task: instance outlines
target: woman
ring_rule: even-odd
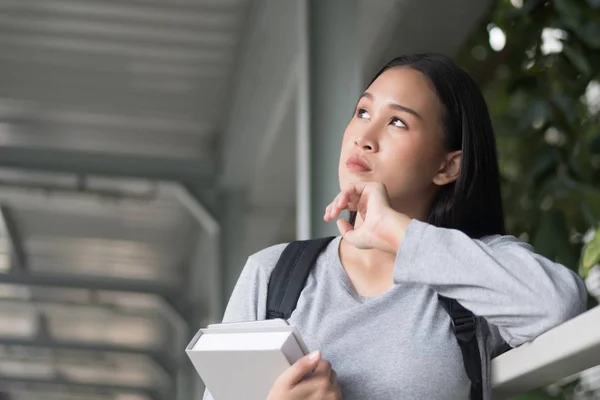
[[[531,247],[505,234],[494,136],[485,101],[473,80],[449,59],[441,55],[425,54],[399,57],[389,62],[375,77],[361,97],[344,135],[339,166],[340,193],[325,210],[324,221],[336,220],[344,209],[352,212],[350,220],[337,220],[341,236],[332,241],[318,257],[289,321],[299,329],[309,348],[318,350],[291,366],[274,384],[268,400],[313,399],[469,399],[470,384],[448,316],[436,295],[454,298],[477,316],[477,333],[483,370],[484,398],[490,398],[490,359],[508,346],[517,346],[584,311],[586,295],[582,281],[566,268],[534,253]],[[224,321],[265,320],[267,288],[270,274],[286,245],[277,245],[250,256],[231,297]]]

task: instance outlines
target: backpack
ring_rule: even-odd
[[[278,318],[289,319],[296,306],[311,269],[319,255],[335,237],[327,237],[318,239],[292,242],[283,251],[269,280],[267,298],[267,319],[273,319]],[[482,400],[483,396],[481,359],[476,334],[476,320],[474,314],[465,308],[453,299],[438,295],[438,299],[441,305],[448,314],[452,322],[453,330],[461,351],[466,372],[471,382],[470,395],[470,400]]]

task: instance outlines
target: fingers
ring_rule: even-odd
[[[337,205],[343,209],[346,208],[353,210],[356,210],[356,206],[357,206],[361,197],[364,192],[365,184],[350,184],[341,191],[337,198]]]
[[[330,381],[333,387],[334,386],[339,386],[338,384],[337,373],[332,369],[330,373]]]
[[[336,223],[341,236],[343,237],[349,232],[354,230],[354,227],[351,225],[349,221],[344,219],[339,219]]]
[[[351,184],[342,190],[327,207],[325,212],[324,219],[325,221],[329,222],[340,216],[341,212],[345,209],[352,211],[356,211],[364,188],[364,184]]]
[[[299,398],[319,398],[336,399],[341,398],[341,390],[337,380],[337,375],[329,362],[325,360],[321,360],[310,377],[305,379],[297,385],[294,389]]]
[[[278,379],[276,383],[278,385],[280,384],[286,387],[291,387],[295,385],[299,382],[319,364],[321,360],[321,355],[319,351],[314,351],[298,360],[283,373]]]
[[[348,195],[344,192],[340,192],[334,199],[327,207],[325,212],[324,219],[328,222],[339,216],[342,210],[347,207],[348,201]]]
[[[326,360],[321,359],[317,364],[316,368],[314,370],[313,375],[321,375],[328,376],[328,378],[332,371],[332,367],[330,362]]]

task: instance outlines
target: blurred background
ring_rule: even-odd
[[[547,256],[560,261],[586,278],[592,308],[600,294],[600,237],[597,233],[600,209],[600,0],[457,0],[452,2],[433,0],[0,0],[0,391],[10,400],[184,400],[201,398],[203,387],[183,350],[197,329],[219,319],[248,254],[275,243],[334,233],[336,228],[319,222],[324,207],[336,193],[338,146],[357,97],[378,67],[397,54],[419,51],[437,51],[453,56],[484,89],[497,133],[509,230]],[[593,369],[518,398],[526,399],[600,399],[600,370]]]

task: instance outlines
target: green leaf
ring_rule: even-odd
[[[600,9],[600,0],[586,0],[589,6],[595,9]]]
[[[563,52],[572,64],[582,73],[586,76],[591,76],[592,68],[585,56],[581,52],[577,50],[573,47],[565,43],[563,46]]]
[[[566,120],[570,123],[574,123],[576,119],[575,103],[572,98],[566,95],[561,93],[556,93],[552,98],[553,103],[562,113]]]
[[[546,151],[540,153],[542,154],[537,154],[534,161],[527,174],[527,180],[537,180],[540,176],[544,175],[550,171],[555,168],[558,162],[557,152],[553,149]]]
[[[577,194],[583,198],[591,208],[596,215],[600,215],[600,190],[581,182],[569,181],[569,187]]]
[[[600,154],[600,136],[594,138],[591,143],[590,146],[590,152],[594,154]]]
[[[529,108],[523,115],[523,116],[519,122],[519,127],[522,129],[531,129],[532,125],[538,128],[544,124],[548,119],[551,107],[547,101],[541,100],[535,100],[530,104]]]
[[[554,259],[573,269],[577,269],[579,257],[571,246],[569,240],[569,234],[564,217],[561,212],[549,212],[542,214],[541,221],[533,241],[533,245],[536,251],[550,259]]]
[[[553,2],[554,6],[558,13],[561,21],[568,27],[574,30],[578,28],[581,17],[581,10],[575,5],[573,1],[569,0],[554,0]]]
[[[580,203],[580,210],[581,214],[584,219],[585,223],[589,226],[593,226],[597,224],[598,218],[590,205],[585,199],[582,199]]]
[[[503,19],[509,20],[521,18],[532,12],[539,4],[535,1],[525,1],[521,8],[517,8],[511,7],[502,14]]]
[[[551,176],[547,176],[544,180],[541,181],[536,194],[536,202],[541,204],[545,197],[550,196],[556,198],[557,194],[563,192],[568,189],[567,182],[563,179],[556,176],[556,173]]]
[[[594,21],[588,21],[576,31],[579,38],[583,41],[589,46],[595,49],[600,48],[600,24]]]
[[[578,179],[584,180],[587,174],[587,170],[582,163],[579,154],[570,154],[568,158],[568,164],[573,175]]]
[[[582,265],[585,272],[589,271],[592,267],[600,262],[600,230],[598,230],[595,235],[591,242],[588,243],[583,250]]]

